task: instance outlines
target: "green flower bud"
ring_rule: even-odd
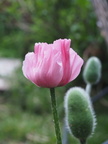
[[[83,73],[83,77],[86,83],[95,84],[98,82],[99,82],[99,81],[101,77],[101,64],[100,60],[96,57],[91,57],[91,59],[90,57],[86,63]]]
[[[82,141],[86,141],[87,139],[94,131],[96,123],[96,120],[92,106],[88,93],[83,89],[78,87],[74,87],[67,91],[65,98],[65,108],[66,120],[66,124],[69,131],[72,134],[82,142]]]

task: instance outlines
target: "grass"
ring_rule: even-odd
[[[29,111],[24,111],[17,106],[11,104],[7,102],[0,104],[0,144],[42,144],[55,144],[56,142],[55,137],[53,124],[52,115],[51,113],[44,113],[40,115],[35,113],[27,112]],[[95,131],[95,134],[88,140],[88,144],[101,144],[108,139],[108,134],[107,136],[108,130],[108,116],[105,114],[101,114],[97,115],[97,127]],[[71,136],[69,136],[70,141],[75,144],[79,144],[77,140]],[[62,124],[62,119],[61,122]]]
[[[23,143],[32,144],[36,143],[37,144],[43,144],[41,143],[48,144],[53,144],[52,141],[53,140],[55,141],[53,128],[53,124],[52,117],[49,115],[44,115],[42,116],[26,112],[22,111],[16,107],[14,105],[14,107],[10,105],[1,105],[0,108],[0,144],[3,144],[7,142],[7,143],[11,143],[12,140],[14,144],[19,142],[19,144],[22,142]],[[49,129],[50,127],[50,131]]]

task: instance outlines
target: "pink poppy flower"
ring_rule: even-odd
[[[35,43],[34,50],[34,52],[30,52],[26,54],[25,59],[23,62],[23,66],[22,68],[24,76],[36,85],[40,87],[52,88],[54,87],[63,86],[75,79],[79,74],[82,66],[83,64],[83,59],[71,48],[70,47],[71,40],[69,39],[61,39],[54,41],[53,44],[41,43]]]

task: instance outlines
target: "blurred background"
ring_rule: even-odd
[[[71,46],[86,62],[89,57],[93,56],[97,56],[101,60],[102,66],[102,77],[99,83],[93,86],[92,90],[91,97],[95,97],[98,93],[101,94],[102,98],[97,100],[93,105],[97,116],[97,127],[94,135],[89,139],[88,144],[101,144],[108,139],[108,4],[107,0],[67,0],[69,1],[63,0],[0,0],[0,144],[54,144],[56,143],[53,124],[50,102],[49,89],[41,88],[37,87],[29,81],[23,76],[21,68],[24,57],[27,52],[33,51],[34,47],[34,43],[39,42],[46,42],[51,43],[55,40],[61,38],[69,38],[73,41]],[[64,87],[56,88],[56,92],[59,116],[60,120],[61,127],[61,131],[63,131],[64,109],[63,105],[65,92],[71,87],[76,86],[80,86],[85,88],[85,84],[81,72],[77,79],[65,86]],[[78,144],[77,140],[69,135],[70,143]]]

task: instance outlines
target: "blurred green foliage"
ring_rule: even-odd
[[[50,43],[59,38],[68,38],[72,39],[72,45],[75,50],[79,52],[80,55],[82,55],[84,50],[90,42],[92,42],[100,40],[102,41],[102,39],[99,33],[99,31],[96,25],[96,19],[90,1],[86,0],[67,0],[69,1],[61,0],[51,0],[53,1],[48,0],[42,1],[44,0],[32,0],[34,1],[28,0],[1,0],[0,3],[0,36],[1,40],[0,47],[1,51],[0,52],[0,56],[14,57],[18,57],[21,58],[29,51],[33,51],[33,47],[35,42],[46,42]]]
[[[107,61],[103,52],[105,45],[103,38],[100,35],[100,33],[96,25],[96,18],[91,4],[89,0],[30,0],[0,0],[0,57],[12,57],[24,59],[25,54],[29,51],[33,51],[34,43],[39,42],[46,42],[51,43],[55,40],[59,38],[68,38],[72,39],[72,45],[73,49],[77,51],[80,56],[84,56],[84,51],[93,43],[98,43],[99,47],[102,51],[102,60],[104,65],[103,70],[104,75],[102,80],[106,83],[104,84],[108,83],[107,77],[108,67]],[[11,90],[4,92],[0,92],[0,144],[54,144],[55,140],[53,123],[51,113],[50,98],[48,89],[43,88],[39,88],[32,84],[32,83],[25,79],[20,68],[17,72],[16,80],[12,79],[13,87]],[[106,113],[105,115],[99,114],[98,118],[99,122],[96,131],[95,135],[90,139],[90,143],[100,144],[107,139],[107,135],[108,128],[107,123],[108,119]],[[68,88],[74,85],[84,85],[82,81],[81,74],[78,79],[64,87],[60,88],[57,88],[56,92],[58,105],[58,109],[60,117],[61,123],[64,116],[63,106],[64,94]],[[70,138],[70,141],[76,144],[79,143],[72,138]],[[105,126],[103,129],[103,124]]]

